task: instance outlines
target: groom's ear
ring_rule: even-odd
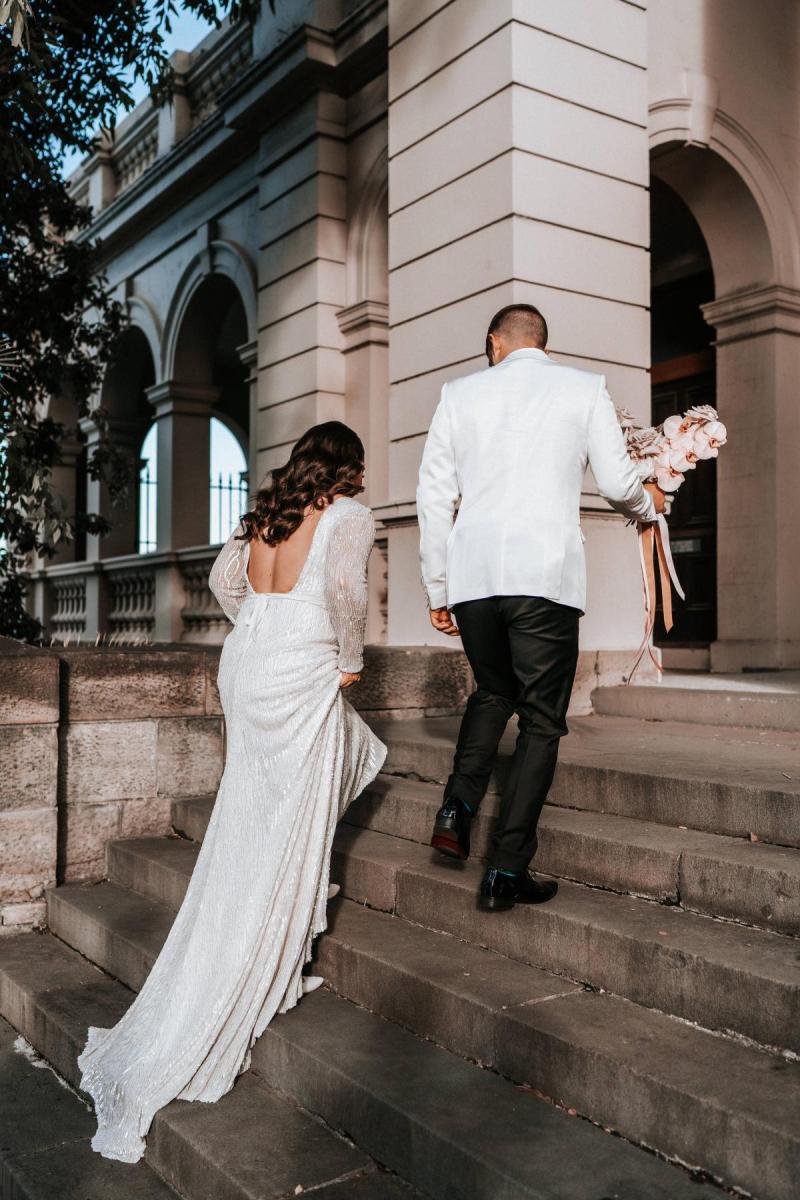
[[[491,334],[486,336],[485,351],[489,366],[491,367],[494,365],[493,348],[491,337]]]

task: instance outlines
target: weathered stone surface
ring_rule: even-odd
[[[695,845],[682,854],[679,866],[679,884],[681,901],[686,907],[744,921],[759,926],[794,935],[800,934],[800,855],[797,850],[729,839],[715,839],[716,845]]]
[[[56,806],[58,756],[58,744],[56,727],[43,725],[0,725],[0,810],[29,809],[41,806]]]
[[[182,902],[199,852],[199,844],[182,838],[161,838],[132,839],[115,841],[108,846],[108,875],[110,880],[122,887],[134,889],[140,894],[177,912]]]
[[[318,943],[314,970],[324,975],[334,990],[363,1006],[463,1056],[491,1065],[494,1061],[494,1031],[497,1014],[514,1005],[533,1004],[581,990],[576,984],[511,960],[504,960],[474,945],[451,939],[348,901],[339,900],[330,905],[328,933]]]
[[[91,1149],[89,1137],[30,1154],[10,1158],[3,1163],[3,1200],[125,1200],[176,1200],[174,1193],[144,1161],[121,1169],[119,1163],[103,1158]],[[74,1104],[79,1108],[81,1103],[73,1097]]]
[[[101,646],[65,648],[58,651],[64,675],[65,719],[71,722],[121,720],[128,721],[145,718],[200,715],[206,711],[206,672],[204,651],[198,647],[117,647]]]
[[[407,919],[489,947],[497,952],[595,986],[711,1028],[738,1031],[765,1045],[800,1049],[800,972],[792,943],[776,935],[718,922],[687,912],[562,882],[556,899],[543,907],[518,906],[499,921],[474,907],[481,872],[478,864],[456,871],[423,863],[396,873],[397,913]],[[368,850],[374,864],[380,849]],[[382,835],[363,833],[364,839],[377,839]]]
[[[89,1025],[110,1029],[120,1018],[132,1002],[132,993],[120,983],[109,978],[80,955],[49,934],[37,935],[29,934],[3,941],[0,945],[0,1012],[73,1086],[78,1087],[80,1080],[77,1058],[84,1046]]]
[[[197,1200],[240,1200],[245,1195],[270,1200],[291,1196],[297,1190],[317,1192],[325,1183],[371,1165],[367,1156],[283,1099],[250,1072],[238,1080],[231,1091],[213,1105],[177,1101],[158,1114],[147,1142],[147,1161],[181,1194]]]
[[[475,1059],[624,1135],[691,1164],[705,1165],[726,1182],[778,1200],[789,1194],[800,1162],[800,1067],[732,1039],[722,1038],[617,997],[584,990],[557,977],[452,938],[339,899],[331,907],[328,932],[319,942],[315,970],[322,973],[337,993],[470,1059]]]
[[[168,834],[171,824],[171,805],[169,797],[157,795],[141,799],[127,799],[119,804],[119,836],[123,838],[133,838]]]
[[[46,903],[43,897],[41,900],[0,905],[0,931],[21,932],[26,929],[36,929],[42,927],[46,922]]]
[[[27,646],[12,639],[0,637],[0,725],[21,725],[58,722],[59,717],[59,658],[50,651]]]
[[[156,747],[157,725],[155,721],[96,721],[71,723],[62,730],[61,744],[64,797],[67,803],[91,804],[128,798],[143,798],[156,794]]]
[[[63,1088],[51,1072],[33,1067],[27,1056],[14,1048],[21,1035],[4,1020],[0,1020],[0,1072],[3,1082],[0,1092],[0,1152],[3,1158],[28,1153],[69,1140],[88,1136],[92,1129],[92,1115]]]
[[[106,872],[106,849],[108,842],[119,834],[120,820],[120,804],[115,802],[85,804],[73,803],[60,809],[59,858],[59,873],[65,882],[104,879]]]
[[[197,841],[202,841],[213,807],[215,796],[210,796],[180,798],[173,800],[171,806],[173,828],[184,837]]]
[[[221,647],[205,647],[205,666],[206,690],[205,711],[207,715],[221,715],[222,711],[217,680],[219,668],[219,663]]]
[[[782,1200],[792,1194],[800,1168],[800,1068],[730,1039],[722,1039],[617,997],[580,991],[551,1004],[515,1007],[498,1015],[496,1067],[503,1073],[528,1083],[566,1107],[590,1114],[603,1125],[690,1165],[704,1168],[725,1182],[769,1200]]]
[[[682,1172],[585,1122],[579,1122],[509,1085],[507,1081],[322,990],[289,1013],[274,1020],[254,1049],[254,1067],[272,1084],[353,1137],[366,1150],[431,1196],[458,1196],[460,1200],[535,1200],[558,1196],[581,1200],[610,1196],[624,1200],[710,1200],[716,1193],[711,1187],[693,1182]]]
[[[788,676],[794,680],[791,686],[782,682],[787,673],[780,673],[767,685],[751,682],[747,676],[728,689],[714,679],[712,686],[703,687],[696,685],[689,687],[667,686],[599,687],[592,697],[593,707],[598,714],[657,721],[682,721],[721,727],[743,727],[792,731],[800,731],[800,689],[795,672]]]
[[[796,738],[793,734],[770,731],[746,738],[738,729],[720,729],[667,722],[648,722],[609,717],[578,717],[570,719],[570,734],[562,741],[557,772],[548,802],[570,808],[606,812],[738,837],[756,835],[763,841],[800,847],[800,781],[797,770]],[[370,719],[379,735],[390,746],[385,771],[443,783],[450,771],[459,722],[450,718],[421,721],[377,721]],[[507,772],[514,741],[513,721],[501,742],[497,769],[490,782],[490,792],[499,790]]]
[[[66,885],[48,891],[48,925],[56,936],[114,977],[135,990],[141,988],[166,938],[175,916],[173,911],[111,883],[102,882],[92,886]]]
[[[11,810],[0,813],[0,901],[28,901],[40,898],[45,886],[55,883],[56,867],[57,815],[55,808],[41,808],[32,810]]]
[[[193,795],[216,792],[223,768],[223,735],[221,718],[215,717],[165,719],[158,722],[157,763],[158,793],[168,796]]]
[[[433,647],[395,647],[372,645],[365,648],[363,676],[359,684],[354,686],[349,697],[356,708],[363,711],[414,708],[441,708],[451,712],[461,712],[474,685],[464,652]]]
[[[402,868],[419,861],[421,853],[429,857],[420,846],[394,838],[378,837],[378,844],[366,842],[363,831],[341,825],[336,836],[331,864],[331,881],[339,883],[348,897],[385,911],[394,911],[396,906],[396,875]],[[352,852],[358,846],[357,854]]]

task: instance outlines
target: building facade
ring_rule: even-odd
[[[800,134],[797,123],[800,11],[793,0],[492,0],[280,0],[252,26],[225,27],[175,59],[177,87],[169,107],[142,103],[73,177],[73,187],[93,205],[102,267],[131,321],[102,390],[115,438],[137,456],[155,426],[154,548],[141,542],[143,491],[115,513],[112,533],[70,547],[33,578],[33,604],[51,633],[91,640],[99,633],[168,641],[219,641],[226,625],[207,590],[212,419],[229,429],[243,449],[253,487],[311,423],[337,417],[359,430],[367,450],[367,501],[377,514],[378,540],[372,559],[369,640],[403,646],[435,643],[419,580],[414,492],[421,448],[443,381],[482,367],[486,325],[496,309],[516,299],[537,304],[548,318],[553,357],[606,375],[613,398],[645,423],[697,403],[715,403],[730,435],[716,472],[706,464],[687,482],[673,516],[673,543],[688,599],[664,648],[673,664],[728,670],[800,666],[800,401]],[[582,672],[595,680],[621,680],[642,637],[643,611],[636,538],[587,480],[581,509],[589,572],[589,607],[582,624]],[[84,472],[85,447],[66,446],[57,481],[67,503],[106,511],[107,496]]]

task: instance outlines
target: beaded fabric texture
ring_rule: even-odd
[[[93,1098],[99,1125],[91,1146],[106,1157],[133,1163],[144,1153],[144,1138],[157,1111],[175,1098],[213,1102],[226,1093],[249,1064],[251,1047],[275,1014],[292,1008],[302,996],[302,969],[310,957],[313,938],[325,929],[331,845],[336,824],[350,802],[379,772],[387,751],[346,700],[340,688],[340,672],[361,670],[367,599],[366,566],[375,535],[371,511],[352,498],[340,498],[323,511],[296,586],[288,593],[255,593],[247,580],[248,543],[230,538],[211,569],[210,586],[234,627],[223,644],[218,684],[226,722],[227,758],[214,809],[183,904],[148,979],[129,1010],[112,1030],[92,1028],[79,1061],[82,1089]]]

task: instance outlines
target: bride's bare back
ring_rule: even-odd
[[[284,541],[275,546],[269,546],[259,538],[252,539],[249,544],[248,580],[255,592],[287,592],[292,590],[299,578],[309,552],[316,527],[325,510],[309,508],[300,526]]]

